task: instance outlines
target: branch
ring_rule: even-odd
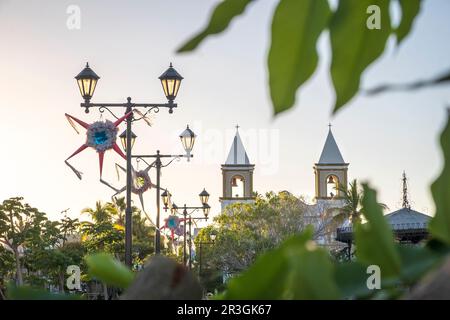
[[[450,70],[445,73],[432,79],[415,81],[415,82],[404,84],[387,84],[381,85],[377,87],[363,91],[368,95],[375,95],[386,92],[393,91],[409,91],[413,90],[420,89],[436,85],[445,84],[450,81]]]

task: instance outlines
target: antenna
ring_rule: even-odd
[[[407,209],[410,210],[411,208],[410,203],[408,197],[408,188],[407,179],[405,171],[404,170],[402,179],[403,181],[403,198],[402,207]]]

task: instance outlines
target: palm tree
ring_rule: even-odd
[[[117,216],[115,223],[125,226],[125,220],[126,202],[125,197],[118,197],[120,198],[115,197],[113,200],[112,205],[116,206]]]
[[[117,214],[117,209],[111,203],[107,203],[103,204],[102,203],[101,201],[97,201],[94,209],[92,208],[85,208],[80,212],[83,213],[89,214],[96,224],[97,223],[110,222],[113,216]]]
[[[362,201],[364,197],[364,192],[359,187],[358,181],[355,179],[349,184],[349,188],[344,187],[346,186],[341,185],[337,188],[342,197],[345,203],[343,207],[338,208],[339,212],[333,219],[340,225],[345,221],[349,221],[353,231],[354,229],[354,225],[362,223],[362,217],[364,214],[363,210]],[[352,240],[350,239],[348,243],[347,252],[347,256],[348,260],[351,260],[352,252]],[[377,204],[384,209],[388,209],[387,205],[382,203]]]
[[[338,186],[338,191],[343,195],[342,198],[346,204],[343,207],[339,208],[339,213],[333,218],[337,221],[341,223],[344,221],[349,220],[352,226],[363,221],[361,218],[363,214],[362,201],[364,196],[363,192],[359,187],[358,181],[355,179],[350,183],[348,188],[342,185]],[[388,209],[387,205],[380,203],[378,204],[384,209]]]
[[[341,223],[349,219],[351,223],[361,223],[361,217],[362,197],[363,199],[362,191],[358,188],[358,184],[355,178],[349,185],[348,189],[343,185],[339,185],[338,192],[341,194],[345,204],[341,209],[340,207],[339,213],[333,218],[340,223]]]

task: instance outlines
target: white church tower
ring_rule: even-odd
[[[348,181],[348,169],[349,163],[345,162],[333,135],[330,123],[328,135],[319,160],[314,166],[315,178],[315,196],[317,203],[325,202],[330,204],[334,202],[337,206],[341,202],[342,192],[339,188],[341,186],[347,189]]]
[[[238,126],[236,126],[236,133],[226,161],[221,167],[223,179],[223,194],[220,199],[222,211],[227,205],[238,202],[254,202],[255,198],[253,192],[253,173],[255,165],[250,163],[249,159],[239,134]]]

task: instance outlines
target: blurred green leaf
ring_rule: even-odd
[[[81,296],[73,294],[74,295],[60,294],[61,293],[55,294],[51,293],[46,290],[33,288],[28,286],[17,286],[10,284],[7,289],[7,298],[11,300],[77,300],[81,299]]]
[[[90,276],[91,276],[109,285],[115,286],[121,288],[126,288],[130,285],[134,278],[134,273],[119,261],[113,258],[110,254],[100,253],[98,254],[90,255],[86,257],[86,262],[88,266]]]
[[[407,37],[411,30],[413,24],[416,17],[420,11],[421,5],[421,0],[399,0],[400,5],[402,12],[402,16],[400,24],[396,30],[397,40],[397,44],[400,45],[403,40]]]
[[[309,227],[301,235],[288,239],[279,248],[262,255],[257,260],[254,265],[238,277],[230,280],[227,290],[222,297],[227,299],[339,299],[339,293],[333,278],[333,266],[326,251],[315,246],[311,239],[313,232],[313,227]]]
[[[372,64],[384,51],[387,40],[391,32],[389,7],[390,1],[386,0],[346,0],[344,1],[339,1],[339,5],[330,22],[330,36],[332,52],[331,74],[336,94],[336,99],[334,112],[338,111],[341,107],[351,100],[358,91],[362,74],[370,64]],[[373,5],[380,7],[381,29],[370,30],[367,26],[367,21],[370,16],[366,10]]]
[[[366,184],[363,184],[364,192],[364,196],[362,201],[363,213],[368,223],[361,224],[357,224],[355,232],[356,252],[358,259],[363,263],[370,265],[379,265],[383,278],[399,275],[400,271],[401,263],[399,255],[394,245],[394,240],[392,232],[386,220],[383,216],[381,206],[378,204],[375,191]]]
[[[375,292],[367,287],[367,280],[369,276],[367,273],[367,266],[362,264],[358,262],[351,262],[347,263],[341,263],[337,264],[336,268],[335,277],[337,285],[342,294],[342,297],[346,299],[351,298],[358,298],[371,296]]]
[[[441,136],[440,141],[444,157],[444,167],[440,175],[431,187],[432,194],[436,205],[436,211],[435,215],[431,220],[429,224],[429,229],[432,235],[448,245],[450,245],[450,110],[449,112],[447,122],[447,124]]]
[[[428,272],[441,261],[445,255],[431,250],[426,247],[413,247],[402,245],[397,245],[397,249],[400,255],[402,261],[401,280],[407,283],[413,284]]]
[[[178,53],[182,52],[186,52],[194,50],[205,38],[211,35],[220,33],[226,29],[230,23],[233,18],[243,13],[248,4],[254,0],[225,0],[220,2],[214,10],[208,24],[206,28],[189,40],[177,50]]]
[[[316,69],[318,61],[318,57],[316,46],[319,36],[327,25],[331,12],[327,0],[280,0],[273,17],[272,26],[272,41],[269,53],[268,62],[270,90],[275,114],[282,112],[292,107],[295,102],[295,97],[297,89],[309,79]]]

